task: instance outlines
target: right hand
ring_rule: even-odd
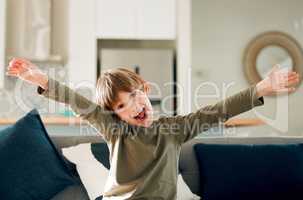
[[[280,65],[275,65],[264,79],[257,83],[256,88],[258,97],[263,96],[267,96],[271,95],[287,93],[294,92],[296,88],[295,87],[299,82],[300,81],[299,74],[296,72],[291,70],[289,71],[284,68],[281,68]]]
[[[14,76],[21,79],[26,81],[32,84],[41,86],[42,88],[47,89],[48,78],[46,74],[41,71],[36,65],[25,59],[19,58],[13,58],[10,62],[8,68],[7,66],[7,70],[6,75],[10,76]]]

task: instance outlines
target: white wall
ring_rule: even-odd
[[[67,65],[69,72],[69,81],[77,85],[84,81],[88,81],[91,86],[95,86],[96,80],[97,52],[96,54],[97,42],[95,36],[95,0],[79,1],[69,0],[68,9],[68,44],[68,61]]]
[[[6,0],[0,0],[0,87],[1,89],[4,85],[4,77],[5,59],[5,28],[6,22],[5,24],[6,12]]]
[[[207,81],[211,81],[219,85],[222,93],[222,82],[235,84],[228,90],[228,95],[233,94],[249,86],[244,76],[242,64],[243,53],[246,46],[251,39],[260,33],[271,30],[277,30],[285,32],[296,38],[303,47],[303,16],[302,12],[303,4],[303,0],[258,0],[254,1],[246,0],[192,0],[192,18],[193,22],[192,37],[192,44],[193,50],[192,54],[193,70],[193,91],[201,83]],[[295,94],[290,95],[289,100],[288,117],[286,111],[282,117],[283,124],[288,118],[289,128],[282,134],[297,135],[303,135],[303,114],[300,108],[303,108],[303,90],[302,85]],[[265,106],[256,110],[260,112],[271,119],[275,119],[275,114],[280,111],[275,106],[279,103],[273,98],[265,98]],[[205,98],[198,101],[200,106],[218,101],[222,96],[218,98]],[[202,94],[214,94],[214,90],[203,86]],[[252,111],[241,115],[240,117],[256,117]]]

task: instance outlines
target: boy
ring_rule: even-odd
[[[110,152],[111,167],[103,199],[146,199],[169,200],[176,199],[176,188],[178,169],[178,161],[181,144],[193,138],[201,131],[212,125],[263,104],[263,96],[275,93],[294,91],[293,85],[299,82],[298,74],[294,72],[285,72],[275,69],[263,80],[251,87],[214,105],[204,107],[195,112],[184,116],[161,117],[155,121],[152,117],[152,107],[147,96],[148,85],[140,76],[126,69],[116,69],[104,72],[98,80],[97,87],[97,103],[92,102],[53,79],[49,78],[30,62],[23,59],[13,59],[9,65],[7,75],[15,76],[38,86],[38,93],[56,101],[69,104],[76,114],[86,120],[99,131],[107,142]]]

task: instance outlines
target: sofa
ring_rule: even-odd
[[[199,136],[183,145],[180,152],[177,200],[191,200],[195,199],[212,200],[230,199],[237,200],[263,200],[273,199],[278,200],[282,199],[299,200],[303,199],[303,137],[203,137]],[[108,148],[101,136],[96,135],[76,136],[49,136],[37,110],[33,110],[19,120],[15,124],[0,131],[0,158],[1,162],[0,169],[0,193],[1,199],[10,200],[54,200],[82,200],[95,199],[100,200],[110,166]]]
[[[235,144],[239,145],[254,144],[258,145],[267,144],[290,144],[303,143],[303,137],[209,137],[199,138],[199,137],[184,144],[182,148],[179,163],[179,170],[184,180],[189,187],[192,192],[198,195],[202,195],[201,186],[201,179],[198,161],[193,147],[197,144],[210,144],[231,145]],[[57,147],[59,151],[63,148],[77,145],[83,143],[99,143],[104,142],[101,136],[51,136],[51,139]],[[63,191],[57,194],[52,200],[84,200],[88,199],[85,189],[81,186],[73,186],[67,188]]]

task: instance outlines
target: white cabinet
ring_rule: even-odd
[[[0,88],[3,88],[4,84],[4,80],[5,64],[5,45],[6,21],[6,0],[0,0]]]
[[[176,35],[176,0],[138,0],[137,23],[137,38],[158,39],[175,39]]]
[[[95,0],[95,11],[96,35],[98,38],[109,39],[160,39],[174,40],[176,37],[176,0]]]
[[[104,38],[135,38],[136,21],[135,17],[136,9],[134,5],[137,0],[95,0],[96,29],[97,37]]]

